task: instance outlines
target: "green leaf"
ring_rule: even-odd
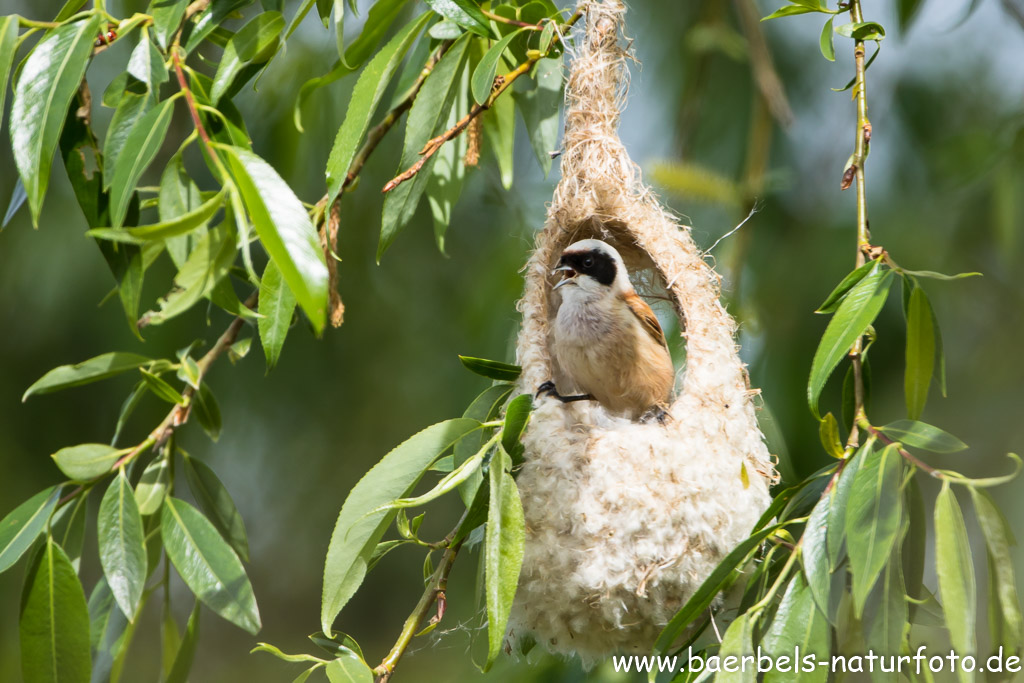
[[[468,146],[468,136],[460,135],[443,146],[436,152],[426,192],[433,220],[435,240],[440,252],[445,254],[445,236],[451,221],[454,208],[461,194],[467,173],[467,169],[464,161]],[[450,111],[445,127],[449,129],[470,112],[468,91],[469,77],[469,68],[464,68],[457,89],[456,99]]]
[[[333,620],[353,595],[365,576],[367,564],[378,542],[396,514],[393,510],[367,515],[366,513],[389,501],[406,496],[434,461],[463,436],[479,428],[479,421],[460,418],[436,424],[420,432],[391,451],[353,487],[340,511],[331,539],[325,564],[321,620],[324,632],[330,631]]]
[[[198,187],[185,170],[181,154],[176,154],[168,163],[161,177],[158,207],[160,224],[167,226],[186,215],[198,212],[203,204]],[[166,243],[168,253],[177,268],[181,268],[202,236],[207,230],[204,224],[200,224],[187,234],[167,238]]]
[[[888,564],[872,590],[864,609],[863,622],[864,638],[869,649],[875,653],[888,658],[900,655],[905,625],[909,622],[905,587],[898,546],[895,546]],[[894,674],[882,680],[898,681],[899,677]]]
[[[6,515],[0,523],[0,572],[5,571],[15,564],[32,545],[48,522],[59,498],[59,487],[49,487],[24,502]]]
[[[50,520],[51,533],[68,556],[77,574],[80,568],[85,532],[88,501],[88,492],[84,492],[71,501],[70,501],[55,515]]]
[[[515,382],[521,374],[522,370],[520,366],[479,358],[464,356],[460,355],[459,359],[465,367],[476,374],[492,379],[504,382]]]
[[[155,35],[161,47],[166,50],[173,35],[177,30],[184,16],[185,10],[189,4],[189,0],[151,0],[148,12],[153,18]]]
[[[19,21],[17,15],[0,16],[0,128],[3,124],[4,106],[8,80],[17,46]]]
[[[915,286],[910,295],[907,313],[906,360],[904,383],[904,390],[908,417],[912,420],[918,420],[925,406],[935,364],[935,333],[933,325],[934,317],[930,303],[923,289]]]
[[[260,338],[265,353],[268,372],[276,366],[284,343],[291,324],[296,304],[295,297],[284,281],[280,271],[274,262],[270,261],[267,265],[260,283],[260,291],[258,307],[261,317],[258,322]]]
[[[789,5],[781,8],[760,20],[765,21],[772,19],[808,13],[819,11],[809,7],[794,5]]]
[[[167,497],[162,510],[161,529],[167,555],[190,590],[205,604],[225,619],[255,635],[261,628],[260,617],[250,582],[237,556],[221,537],[214,525],[197,510],[179,498]]]
[[[934,516],[936,574],[952,648],[962,656],[976,654],[976,585],[969,540],[961,511],[949,482],[945,482],[936,500]],[[974,677],[960,671],[960,681],[969,681]]]
[[[277,265],[286,283],[318,333],[323,329],[326,319],[328,274],[317,234],[304,207],[291,189],[270,165],[253,153],[239,148],[230,148],[227,155],[233,176],[238,185],[261,242],[271,258]]]
[[[112,184],[114,173],[120,153],[139,120],[151,110],[154,103],[151,95],[144,85],[133,79],[130,87],[125,89],[118,102],[104,141],[103,152],[104,169],[103,176],[103,189],[108,190]]]
[[[845,524],[847,548],[853,580],[852,596],[855,613],[860,618],[867,596],[888,561],[900,527],[901,506],[902,460],[894,445],[881,450],[868,453],[855,475],[849,496]]]
[[[752,634],[754,625],[750,620],[750,614],[742,614],[737,617],[728,628],[723,636],[719,653],[723,667],[723,671],[715,675],[715,683],[754,683],[757,679],[756,666],[741,666],[742,657],[748,657],[753,653]],[[732,671],[728,671],[727,661],[731,662]]]
[[[138,381],[132,391],[122,404],[116,425],[114,434],[111,440],[110,446],[116,446],[125,425],[147,391],[147,386],[144,381]]]
[[[192,410],[203,429],[212,440],[216,442],[219,438],[222,426],[222,420],[219,406],[207,382],[204,381],[192,398]]]
[[[430,73],[413,103],[408,117],[400,171],[420,161],[420,153],[426,143],[440,132],[446,121],[457,92],[455,85],[462,70],[468,50],[469,40],[468,35],[453,44]],[[377,251],[378,261],[393,241],[398,232],[411,220],[429,180],[434,160],[433,156],[414,177],[388,192],[384,202],[380,239]]]
[[[992,638],[994,642],[1004,647],[1012,654],[1018,654],[1024,637],[1024,625],[1016,583],[1011,546],[1016,545],[1010,526],[993,499],[986,491],[969,486],[979,525],[986,543],[990,574],[990,593],[993,597],[989,606]]]
[[[186,403],[184,396],[175,389],[167,382],[157,375],[149,372],[141,367],[139,370],[147,386],[158,398],[172,404],[183,405]]]
[[[490,36],[489,22],[476,3],[471,0],[426,0],[427,4],[438,14],[479,35],[484,36]]]
[[[832,413],[828,412],[822,419],[819,425],[819,437],[824,449],[830,456],[840,459],[844,456],[844,449],[840,439],[838,422]]]
[[[249,550],[247,536],[243,520],[227,490],[211,468],[201,461],[187,456],[184,460],[185,472],[189,486],[198,505],[221,534],[242,560],[248,562],[249,558]]]
[[[948,275],[933,271],[924,270],[916,271],[903,269],[901,274],[932,279],[943,281],[953,281],[983,275],[979,272],[964,272],[953,275]]]
[[[532,396],[528,394],[521,394],[509,402],[506,410],[502,432],[502,448],[515,460],[522,450],[520,440],[527,424],[532,410]]]
[[[502,185],[507,190],[511,189],[514,176],[515,103],[512,97],[506,96],[496,99],[487,114],[483,116],[483,131],[493,151],[498,164],[499,173]],[[504,57],[498,58],[502,70],[510,70]]]
[[[99,444],[89,443],[63,448],[58,451],[51,456],[64,474],[76,481],[86,481],[100,476],[109,472],[116,461],[130,449],[119,450],[105,444]]]
[[[903,538],[901,559],[907,596],[914,599],[924,598],[923,579],[926,555],[925,543],[927,536],[925,509],[919,486],[916,478],[911,477],[905,488],[904,510],[906,511],[907,527]]]
[[[357,150],[368,128],[375,110],[398,66],[429,19],[431,15],[426,13],[406,26],[382,48],[362,72],[354,88],[344,120],[336,136],[328,161],[326,172],[329,199],[333,200],[339,193]]]
[[[910,27],[922,4],[922,0],[897,0],[897,10],[899,27],[901,31],[905,32],[909,31]]]
[[[154,102],[158,99],[159,86],[167,80],[169,75],[162,56],[156,47],[148,38],[148,31],[143,28],[143,35],[130,57],[126,70],[127,74],[148,86],[149,93]]]
[[[140,515],[146,516],[151,515],[158,511],[168,488],[170,464],[169,459],[164,457],[158,457],[149,464],[144,471],[135,489],[135,497]]]
[[[510,33],[499,40],[486,52],[473,73],[471,83],[471,88],[474,99],[479,104],[484,104],[490,96],[492,89],[499,61],[509,44],[525,29],[521,28]]]
[[[515,91],[513,95],[526,127],[532,148],[545,177],[549,174],[553,161],[550,153],[556,150],[560,128],[559,121],[560,107],[564,100],[563,91],[564,80],[562,69],[562,61],[560,57],[541,59],[536,65],[533,73],[536,86],[528,91]],[[544,28],[553,27],[555,23],[549,22]]]
[[[839,306],[828,326],[814,355],[808,386],[808,403],[813,414],[818,418],[818,400],[828,378],[839,363],[847,354],[855,341],[864,333],[878,315],[887,298],[892,281],[892,272],[877,270],[864,277],[849,293]]]
[[[453,21],[449,20],[444,20],[433,25],[428,32],[429,36],[437,40],[454,40],[460,37],[464,32],[463,28]]]
[[[153,160],[163,144],[172,117],[174,100],[169,99],[162,102],[139,119],[134,125],[124,142],[124,149],[131,150],[131,154],[118,154],[112,177],[110,199],[111,222],[114,227],[120,227],[123,223],[128,210],[128,206],[137,184],[143,172]]]
[[[90,621],[90,638],[93,650],[92,681],[116,681],[120,673],[113,670],[120,668],[134,632],[135,625],[129,623],[117,606],[105,578],[101,576],[90,596],[87,604]]]
[[[938,453],[952,453],[967,449],[967,445],[956,437],[936,427],[922,422],[911,420],[898,420],[878,429],[888,437],[907,446]]]
[[[167,221],[162,221],[155,224],[112,231],[108,231],[102,228],[89,230],[85,234],[99,238],[109,238],[113,232],[122,232],[134,240],[140,241],[151,240],[160,240],[186,234],[206,225],[222,206],[226,192],[222,190],[194,210]]]
[[[285,26],[284,17],[278,12],[272,11],[258,14],[246,24],[229,40],[219,61],[210,95],[211,102],[215,107],[223,95],[229,92],[240,73],[251,64],[262,64],[270,59],[279,46],[281,33]]]
[[[22,673],[25,683],[52,683],[89,680],[91,665],[89,632],[90,628],[89,612],[82,586],[68,557],[52,538],[48,537],[45,546],[27,575],[19,626],[21,650]]]
[[[46,33],[25,60],[14,88],[11,112],[10,131],[14,160],[25,189],[34,225],[38,225],[38,220],[49,179],[53,158],[69,107],[78,89],[90,60],[94,39],[100,25],[100,15],[92,15],[87,20],[66,24]]]
[[[870,40],[881,41],[885,36],[885,32],[884,27],[875,22],[857,22],[841,25],[835,29],[836,33],[845,37],[852,38],[856,40]]]
[[[502,406],[513,390],[511,385],[502,383],[489,387],[476,398],[464,412],[462,417],[484,422],[496,418]],[[458,467],[476,454],[486,439],[490,438],[489,430],[480,430],[464,437],[455,444],[452,461],[453,467]],[[458,488],[460,496],[467,507],[473,502],[483,477],[479,470]]]
[[[490,482],[490,497],[488,518],[486,526],[484,556],[486,581],[485,585],[486,605],[488,621],[488,657],[483,671],[489,670],[501,652],[509,616],[516,591],[524,553],[525,535],[524,515],[519,493],[514,480],[503,465],[506,456],[499,451],[491,461],[489,478]]]
[[[803,575],[798,573],[790,582],[763,641],[764,651],[774,656],[792,654],[798,647],[801,659],[806,655],[814,655],[817,661],[827,661],[830,653],[830,628],[822,611],[818,609]],[[814,667],[813,671],[807,673],[802,666],[794,671],[783,672],[773,668],[764,676],[764,683],[806,683],[827,681],[828,673],[826,667]]]
[[[122,467],[113,479],[101,501],[97,521],[97,529],[100,562],[110,588],[118,605],[129,621],[133,622],[140,603],[147,573],[147,560],[142,520],[135,496]]]
[[[664,654],[670,651],[673,644],[704,611],[710,605],[737,568],[743,565],[769,535],[783,527],[780,523],[762,529],[755,532],[738,544],[726,555],[664,628],[659,635],[654,646],[655,653]]]
[[[186,625],[185,634],[176,652],[171,669],[164,683],[186,683],[193,663],[199,637],[200,604],[197,600]]]
[[[835,62],[834,31],[833,26],[834,16],[827,21],[822,30],[820,38],[820,49],[823,56],[829,61]]]
[[[804,573],[809,591],[815,603],[822,614],[827,615],[832,612],[832,601],[834,597],[831,593],[832,579],[829,560],[827,538],[832,499],[831,495],[826,494],[821,497],[809,516],[801,541],[801,559]]]
[[[372,670],[353,652],[348,652],[327,664],[325,671],[330,683],[373,683],[374,677]]]

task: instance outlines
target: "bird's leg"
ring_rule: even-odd
[[[646,423],[656,419],[658,423],[664,425],[670,416],[664,406],[660,405],[654,405],[643,413],[640,418],[640,423]]]
[[[589,394],[571,396],[563,396],[559,394],[553,381],[546,381],[537,389],[536,398],[546,395],[553,397],[564,403],[568,403],[577,401],[592,400],[596,400]]]

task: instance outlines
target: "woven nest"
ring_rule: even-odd
[[[523,370],[517,391],[528,394],[560,373],[551,354],[549,332],[559,301],[551,273],[564,247],[583,238],[603,239],[618,249],[635,278],[662,288],[674,306],[687,347],[686,364],[666,422],[636,423],[610,415],[595,402],[562,403],[549,397],[539,399],[524,439],[526,459],[518,478],[528,528],[524,562],[511,623],[510,638],[530,634],[551,652],[579,655],[585,662],[617,652],[649,651],[659,631],[719,562],[750,530],[770,502],[769,488],[777,477],[755,417],[754,396],[734,338],[736,325],[719,301],[719,279],[682,225],[661,206],[642,180],[616,133],[628,77],[621,35],[624,7],[620,0],[581,0],[587,26],[572,63],[568,81],[562,176],[526,271],[525,293],[518,307],[524,317],[516,351]]]

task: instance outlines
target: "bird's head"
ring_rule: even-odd
[[[565,272],[565,277],[555,285],[554,289],[565,287],[578,289],[593,296],[610,292],[621,293],[632,290],[624,263],[618,252],[607,243],[593,238],[573,243],[564,250],[560,258],[558,266],[553,272]]]

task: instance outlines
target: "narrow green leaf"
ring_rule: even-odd
[[[3,123],[4,107],[8,81],[17,45],[19,24],[17,15],[0,16],[0,127]]]
[[[397,68],[430,17],[430,13],[426,13],[406,26],[382,48],[362,72],[354,88],[344,120],[336,136],[328,161],[326,172],[329,198],[334,199],[338,194],[357,150],[368,128],[373,115]]]
[[[491,360],[460,355],[459,359],[465,367],[476,374],[492,379],[504,382],[516,382],[523,369],[519,366]]]
[[[412,106],[408,117],[400,171],[404,170],[420,160],[420,153],[426,143],[442,130],[456,95],[456,84],[468,51],[469,35],[456,41],[444,55],[427,78]],[[415,176],[387,193],[384,203],[380,239],[377,252],[378,261],[402,228],[411,220],[429,180],[435,159],[431,158]]]
[[[673,644],[713,601],[737,567],[742,566],[767,537],[782,527],[780,523],[756,531],[741,542],[724,558],[663,629],[655,642],[654,651],[658,654],[667,654],[671,649]]]
[[[68,556],[76,573],[80,570],[81,559],[84,542],[88,500],[88,492],[83,492],[51,518],[50,524],[51,533]]]
[[[292,190],[269,164],[251,152],[238,148],[230,148],[227,155],[234,179],[238,184],[259,238],[271,258],[278,266],[285,281],[318,333],[323,329],[326,318],[328,274],[318,237],[305,209]]]
[[[138,507],[139,514],[145,516],[151,515],[158,511],[162,503],[168,487],[170,466],[169,459],[164,457],[158,457],[149,464],[144,471],[135,489],[135,497]]]
[[[952,647],[960,656],[976,654],[976,585],[969,540],[960,508],[954,493],[948,483],[945,482],[936,500],[934,516],[936,573],[946,621]],[[960,680],[965,683],[973,679],[973,675],[960,671]]]
[[[276,366],[291,323],[296,305],[296,299],[284,281],[280,271],[275,262],[269,261],[261,279],[258,309],[261,317],[258,322],[259,335],[265,353],[268,372]]]
[[[161,47],[166,50],[173,35],[177,30],[183,18],[185,10],[189,4],[189,0],[151,0],[148,12],[153,18],[154,26],[154,32]]]
[[[200,508],[242,560],[248,562],[249,558],[249,550],[247,536],[243,520],[227,490],[211,468],[202,461],[187,456],[184,460],[185,472],[189,486]]]
[[[757,679],[756,666],[741,666],[742,658],[753,654],[752,634],[754,625],[751,621],[749,614],[741,614],[732,623],[726,631],[722,639],[719,655],[723,670],[715,675],[715,683],[755,683]]]
[[[483,116],[483,131],[496,158],[498,165],[500,179],[503,187],[507,190],[511,189],[514,177],[515,104],[513,97],[504,96],[495,100],[488,113]],[[510,70],[506,58],[500,56],[498,62],[503,73]]]
[[[163,221],[150,225],[129,228],[118,230],[138,241],[165,239],[186,234],[206,225],[209,221],[223,205],[225,192],[221,191],[194,210],[167,221]],[[101,228],[87,231],[87,235],[102,238],[109,238],[110,233]]]
[[[255,635],[261,628],[260,617],[251,585],[239,559],[210,522],[197,510],[185,502],[168,496],[162,510],[161,529],[167,555],[190,590],[205,604],[225,619]]]
[[[490,36],[489,22],[476,3],[471,0],[426,0],[428,5],[438,14],[479,35],[484,36]]]
[[[228,42],[219,61],[210,95],[211,102],[215,107],[223,95],[231,91],[237,77],[251,64],[262,64],[270,59],[280,44],[280,35],[285,26],[285,19],[279,12],[271,11],[258,14],[240,29],[235,34]]]
[[[158,91],[161,84],[168,80],[169,75],[165,64],[164,59],[156,47],[148,38],[148,30],[143,27],[143,34],[139,42],[129,58],[126,70],[127,74],[147,85],[150,95],[154,102],[158,99]]]
[[[440,252],[445,254],[445,239],[455,206],[461,193],[468,172],[464,161],[468,146],[468,136],[461,135],[441,147],[435,155],[435,160],[431,170],[429,182],[425,190],[433,219],[435,241]],[[469,67],[462,69],[455,99],[444,127],[449,129],[470,112],[468,88],[469,84]]]
[[[867,275],[853,288],[839,306],[828,326],[814,355],[808,386],[808,403],[813,414],[818,418],[818,400],[828,378],[839,363],[849,351],[856,339],[864,333],[878,315],[887,298],[892,281],[892,272],[878,270]]]
[[[990,620],[994,626],[991,630],[994,642],[1005,647],[1010,654],[1018,654],[1024,637],[1024,625],[1016,583],[1011,546],[1016,545],[1010,526],[993,499],[986,491],[969,487],[979,524],[985,540],[990,570],[990,591],[993,597],[989,604]]]
[[[863,628],[865,641],[869,649],[875,653],[888,658],[900,655],[905,626],[908,622],[908,611],[905,586],[898,547],[894,547],[888,564],[872,590],[865,607],[863,618]],[[879,680],[898,682],[899,678],[894,671],[891,675],[883,675]]]
[[[209,386],[208,382],[204,381],[200,385],[199,389],[193,396],[192,410],[203,429],[212,440],[216,442],[219,438],[222,426],[222,419],[219,406]]]
[[[801,659],[806,655],[814,655],[816,661],[827,661],[830,653],[830,627],[823,612],[819,610],[803,575],[798,573],[790,582],[762,643],[766,653],[777,657],[799,651]],[[774,668],[768,671],[764,678],[764,683],[824,683],[829,675],[826,667],[815,667],[809,673],[801,665],[786,673]]]
[[[110,588],[118,605],[129,621],[133,622],[141,599],[147,573],[147,560],[141,515],[132,489],[122,468],[111,482],[100,504],[97,523],[100,562]]]
[[[188,214],[198,211],[203,202],[198,188],[185,169],[181,154],[176,154],[168,163],[161,177],[158,201],[159,223],[166,225]],[[206,230],[204,224],[194,228],[194,233],[168,238],[166,243],[168,252],[176,267],[180,268],[184,265],[192,250]]]
[[[148,388],[159,398],[170,403],[180,405],[184,405],[186,401],[184,396],[163,379],[157,375],[149,372],[143,368],[138,368]]]
[[[875,22],[855,22],[842,25],[835,29],[836,33],[845,37],[852,38],[858,40],[870,40],[881,41],[885,36],[885,32],[884,27]]]
[[[919,419],[926,403],[935,363],[935,332],[933,327],[934,315],[929,301],[923,289],[915,286],[910,295],[907,313],[906,357],[904,389],[908,418],[912,420]]]
[[[199,637],[200,602],[196,601],[187,623],[184,637],[179,646],[170,671],[164,683],[186,683],[193,663]]]
[[[916,271],[903,269],[902,274],[944,281],[951,281],[983,275],[979,272],[964,272],[952,275],[948,275],[933,271],[924,270]]]
[[[367,564],[378,542],[394,517],[394,510],[369,515],[365,513],[384,503],[407,495],[434,461],[464,435],[479,428],[479,421],[460,418],[439,423],[427,428],[404,442],[389,453],[353,487],[340,511],[331,539],[325,564],[321,620],[324,632],[330,631],[333,620],[353,595],[365,576]]]
[[[143,116],[136,122],[124,143],[124,148],[132,153],[118,155],[113,172],[110,197],[111,222],[114,227],[120,227],[123,223],[128,210],[128,206],[140,177],[155,157],[163,143],[172,117],[174,100],[169,99],[162,102]]]
[[[48,184],[53,158],[69,107],[78,89],[90,60],[94,40],[101,23],[100,15],[96,14],[84,20],[66,24],[47,32],[25,60],[14,88],[11,112],[10,131],[14,160],[25,189],[34,225],[38,225],[39,216]]]
[[[473,73],[471,84],[471,88],[474,99],[479,104],[484,104],[490,96],[492,89],[499,61],[509,45],[524,29],[521,28],[510,33],[499,40],[486,52]]]
[[[59,498],[59,488],[50,487],[33,496],[10,512],[0,522],[0,572],[5,571],[15,564],[32,545],[48,522]]]
[[[502,432],[502,446],[506,453],[513,457],[514,461],[522,450],[520,440],[527,424],[532,410],[532,396],[528,394],[521,394],[509,402],[506,410]]]
[[[503,465],[504,454],[499,451],[491,461],[489,478],[490,482],[490,497],[488,519],[486,527],[484,553],[486,585],[485,589],[488,624],[488,655],[484,670],[488,670],[501,652],[508,620],[516,590],[524,553],[525,535],[524,515],[518,490],[514,480]]]
[[[498,413],[513,389],[512,385],[501,383],[492,386],[482,392],[467,408],[462,417],[484,422],[497,418]],[[490,438],[490,430],[480,430],[464,437],[455,444],[452,461],[453,467],[458,467],[476,454],[485,441]],[[467,507],[473,502],[483,478],[481,471],[477,470],[459,489],[460,496]]]
[[[834,31],[833,26],[834,16],[827,21],[822,30],[820,38],[820,49],[823,56],[829,61],[835,62]]]
[[[104,140],[103,151],[103,189],[108,190],[112,184],[115,167],[128,138],[138,121],[152,109],[154,101],[149,91],[144,84],[132,79],[117,102],[115,111]]]
[[[165,680],[173,667],[174,661],[181,644],[181,636],[171,608],[170,600],[164,600],[162,605],[161,626],[161,672],[162,680]]]
[[[824,494],[812,510],[803,533],[801,559],[806,582],[811,595],[822,614],[827,615],[831,613],[833,597],[831,593],[832,580],[829,562],[827,538],[832,497]]]
[[[325,671],[330,683],[373,683],[374,677],[372,670],[353,652],[347,652],[326,665]]]
[[[860,469],[856,472],[849,496],[845,525],[847,548],[853,580],[853,602],[855,613],[860,617],[869,593],[889,559],[900,527],[901,505],[900,487],[902,480],[902,460],[894,446],[888,446],[884,449],[867,454]]]
[[[83,444],[60,449],[51,456],[62,472],[70,478],[77,481],[83,481],[95,478],[109,472],[114,463],[128,450],[119,450],[104,444]]]
[[[906,485],[904,507],[907,519],[907,527],[902,543],[902,554],[901,559],[907,596],[916,599],[924,598],[923,579],[926,555],[925,543],[927,536],[925,509],[919,485],[913,476]]]
[[[878,429],[888,437],[907,446],[938,453],[952,453],[967,449],[967,445],[956,437],[936,427],[919,421],[909,420],[898,420]]]
[[[54,683],[66,681],[87,681],[90,677],[91,663],[89,634],[90,630],[89,612],[82,586],[68,557],[52,537],[48,537],[45,545],[27,576],[19,624],[22,672],[25,683]]]
[[[533,73],[536,86],[530,90],[513,92],[517,107],[524,121],[532,148],[545,177],[549,174],[553,161],[551,153],[556,150],[560,128],[559,118],[561,105],[564,100],[563,89],[564,82],[562,61],[560,57],[541,59],[536,65]],[[548,22],[545,26],[545,31],[555,26],[554,22]]]
[[[808,13],[819,11],[810,7],[806,7],[797,5],[788,5],[780,8],[769,15],[761,19],[761,21],[766,21],[772,19]]]

